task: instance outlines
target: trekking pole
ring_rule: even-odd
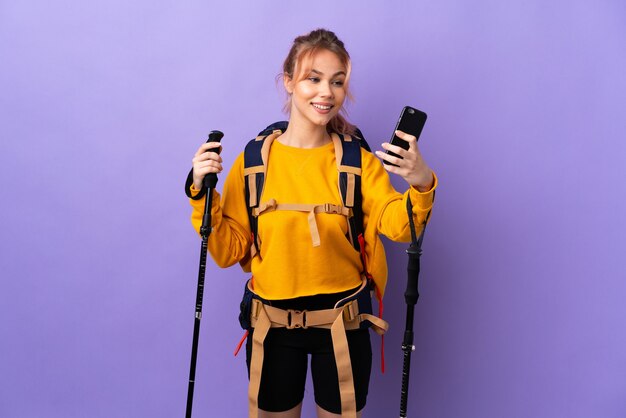
[[[201,316],[202,312],[203,295],[206,267],[206,263],[208,239],[211,232],[211,213],[213,194],[213,190],[216,186],[218,179],[216,173],[208,173],[203,180],[203,189],[200,193],[206,194],[204,213],[200,230],[202,238],[196,298],[195,316],[189,381],[186,410],[186,418],[191,418],[192,410],[196,365]],[[211,131],[207,142],[219,142],[223,136],[223,133],[219,131]],[[212,148],[206,152],[218,152],[218,149]]]
[[[409,219],[412,241],[409,247],[406,251],[409,257],[407,270],[408,276],[407,285],[404,296],[407,307],[405,332],[402,347],[404,354],[402,377],[401,397],[400,408],[400,418],[407,418],[407,402],[410,372],[411,353],[415,350],[413,329],[414,311],[415,306],[419,297],[418,286],[418,282],[420,270],[420,257],[422,253],[421,247],[425,230],[425,224],[419,237],[416,236],[411,200],[407,197],[407,210]],[[426,217],[425,223],[427,222],[430,215],[430,211]]]

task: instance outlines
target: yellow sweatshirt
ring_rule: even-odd
[[[261,242],[260,253],[253,258],[251,264],[255,292],[264,298],[274,300],[344,291],[360,285],[362,265],[359,254],[346,237],[348,225],[344,215],[321,213],[315,215],[320,238],[320,246],[313,246],[306,212],[288,211],[274,211],[261,214],[258,219],[258,232]],[[433,188],[424,194],[411,187],[404,195],[395,191],[382,164],[373,154],[362,149],[362,172],[361,183],[368,268],[381,292],[384,292],[387,276],[387,266],[383,247],[378,236],[379,232],[395,241],[410,242],[410,232],[406,209],[406,197],[410,195],[418,235],[433,202],[433,193],[437,183],[436,176]],[[261,203],[274,199],[280,204],[342,204],[338,189],[338,175],[333,143],[311,149],[292,147],[273,141]],[[212,211],[213,229],[208,242],[208,248],[215,262],[221,267],[227,267],[243,260],[248,253],[252,242],[245,197],[243,152],[236,159],[225,181],[222,198],[215,190]],[[200,228],[205,202],[204,198],[200,200],[190,200],[193,209],[191,220],[197,232]],[[192,187],[192,194],[199,192]]]

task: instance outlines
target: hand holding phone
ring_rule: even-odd
[[[398,130],[413,136],[418,140],[427,119],[427,114],[419,110],[409,106],[405,106],[402,111],[400,117],[392,135],[390,142],[391,145],[398,146],[408,151],[409,147],[409,143],[399,137],[394,133]],[[389,150],[385,153],[398,158],[404,158],[399,155]],[[395,164],[390,163],[383,159],[383,163],[396,166]]]

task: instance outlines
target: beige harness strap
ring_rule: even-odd
[[[253,299],[251,309],[251,324],[254,329],[253,338],[253,348],[250,367],[250,378],[248,395],[250,408],[249,413],[250,418],[258,418],[258,395],[260,387],[264,354],[264,341],[270,328],[284,327],[289,329],[300,328],[306,329],[310,327],[330,329],[334,353],[337,367],[342,413],[342,417],[357,418],[355,393],[352,370],[346,331],[360,328],[360,323],[366,320],[372,322],[372,328],[380,335],[384,334],[388,328],[388,324],[384,320],[369,314],[359,313],[357,300],[352,300],[341,307],[312,311],[285,310],[263,304],[259,299]],[[367,284],[365,280],[360,290]]]
[[[259,207],[252,210],[252,214],[257,217],[264,213],[280,210],[308,212],[308,222],[313,246],[316,247],[320,245],[320,237],[315,215],[320,213],[339,214],[349,218],[352,213],[350,208],[338,205],[328,203],[324,204],[278,204],[275,199],[270,199],[270,200],[259,205]]]
[[[248,394],[249,400],[249,418],[258,418],[258,395],[260,388],[262,369],[264,358],[264,348],[263,344],[271,325],[270,321],[262,308],[258,314],[253,336],[253,346],[250,367],[250,377]]]
[[[331,335],[338,375],[338,380],[340,392],[341,408],[341,417],[357,418],[355,391],[354,386],[350,355],[346,332],[342,315],[338,315],[331,327]]]
[[[273,307],[269,305],[265,305],[257,299],[253,299],[252,304],[251,324],[255,329],[260,316],[260,312],[263,311],[270,322],[270,328],[277,328],[284,327],[289,329],[300,328],[305,329],[309,327],[331,329],[333,324],[337,317],[342,316],[344,320],[344,328],[347,330],[354,330],[360,328],[360,324],[364,321],[370,321],[373,329],[377,334],[382,335],[388,330],[388,323],[374,315],[358,312],[358,304],[355,299],[349,303],[338,308],[312,311],[285,310]]]
[[[250,368],[249,397],[249,418],[258,418],[258,395],[260,387],[264,354],[264,341],[268,331],[272,327],[285,327],[289,329],[314,327],[325,328],[330,328],[333,347],[337,366],[342,412],[342,417],[357,418],[356,403],[353,377],[345,324],[345,317],[350,315],[343,313],[355,308],[356,301],[350,302],[351,308],[345,307],[315,311],[306,311],[284,310],[265,305],[254,298],[252,307],[253,345]],[[350,321],[350,329],[356,329],[359,325],[358,316]]]

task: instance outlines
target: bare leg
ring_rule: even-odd
[[[300,418],[301,414],[302,402],[300,404],[293,408],[287,411],[279,412],[270,412],[264,411],[259,409],[259,413],[258,417],[261,418]]]
[[[330,412],[323,409],[317,405],[316,404],[317,412],[317,417],[320,418],[341,418],[341,414],[335,414]],[[358,411],[357,414],[357,418],[361,418],[362,411]]]

